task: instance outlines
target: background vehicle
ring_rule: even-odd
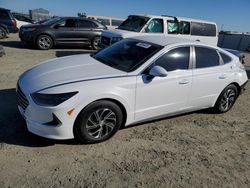
[[[123,19],[111,17],[100,16],[96,16],[88,15],[87,17],[91,19],[97,20],[98,21],[104,25],[109,29],[114,29],[121,25],[121,23],[125,20]]]
[[[57,18],[51,19],[40,24],[27,25],[20,28],[19,36],[22,41],[29,42],[35,44],[38,48],[43,50],[47,50],[58,44],[69,44],[73,45],[78,44],[91,45],[93,49],[98,49],[98,44],[100,40],[100,35],[102,31],[106,29],[106,27],[97,21],[89,19],[77,17],[64,17],[62,18]]]
[[[2,8],[0,8],[0,39],[6,38],[7,34],[10,33],[16,33],[18,30],[16,26],[16,21],[10,11],[10,10]]]
[[[244,67],[236,56],[222,49],[197,42],[185,41],[179,38],[159,36],[141,36],[130,39],[125,39],[93,55],[87,54],[54,59],[34,67],[23,74],[18,81],[17,93],[18,97],[18,107],[21,113],[25,117],[29,131],[44,137],[55,139],[65,139],[76,138],[83,142],[94,143],[106,140],[116,133],[121,125],[127,126],[132,124],[151,119],[207,108],[213,107],[215,111],[222,113],[230,110],[248,79]]]
[[[20,29],[20,27],[24,25],[33,24],[34,22],[34,21],[24,16],[18,15],[14,15],[15,18],[17,23],[17,28]]]
[[[185,18],[169,16],[164,16],[142,15],[130,15],[117,29],[103,32],[101,36],[101,47],[105,47],[110,45],[124,38],[127,38],[135,36],[148,34],[149,35],[161,34],[165,36],[171,36],[183,38],[196,41],[199,41],[210,45],[217,46],[218,40],[218,31],[216,23],[202,20],[197,20],[189,18]]]

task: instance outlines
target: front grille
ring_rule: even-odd
[[[26,97],[22,91],[18,83],[17,85],[17,103],[20,107],[21,106],[22,109],[25,110],[29,104],[29,103]]]
[[[106,37],[102,36],[101,39],[101,43],[108,46],[110,45],[110,40],[112,40],[108,37]]]

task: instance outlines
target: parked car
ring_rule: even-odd
[[[102,31],[106,29],[106,27],[97,21],[85,18],[77,17],[65,17],[61,18],[54,18],[44,22],[40,24],[36,24],[24,26],[20,28],[19,36],[21,40],[27,42],[35,44],[39,49],[43,50],[47,50],[58,44],[69,44],[73,45],[78,44],[91,45],[93,49],[98,49],[98,44],[100,40],[100,36]]]
[[[215,111],[220,113],[227,112],[231,108],[242,91],[248,79],[244,67],[236,56],[222,49],[197,42],[183,41],[183,39],[160,36],[141,36],[123,40],[94,54],[84,54],[54,59],[34,67],[21,75],[17,85],[18,108],[26,120],[29,131],[40,136],[55,139],[67,139],[76,138],[83,142],[94,143],[106,140],[112,136],[122,125],[126,126],[147,120],[213,107]]]
[[[2,39],[6,38],[9,33],[16,33],[18,30],[16,26],[17,26],[16,21],[10,11],[10,10],[2,8],[0,8],[0,39]]]
[[[117,29],[113,30],[104,31],[101,36],[101,40],[100,47],[104,48],[118,41],[123,39],[146,34],[150,36],[154,35],[159,34],[166,36],[171,36],[178,37],[191,40],[198,41],[212,45],[217,46],[218,40],[218,31],[216,23],[202,20],[198,20],[189,18],[176,17],[172,16],[165,16],[143,15],[130,15]]]
[[[102,16],[96,16],[88,15],[88,18],[93,19],[98,21],[104,25],[109,29],[114,29],[118,27],[124,20],[125,19],[117,18]]]
[[[33,24],[34,22],[34,21],[24,16],[18,15],[17,14],[13,16],[15,17],[17,24],[17,28],[20,29],[20,27],[24,25]]]

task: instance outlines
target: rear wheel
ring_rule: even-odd
[[[122,123],[122,118],[123,118],[121,109],[115,103],[108,101],[98,101],[91,104],[87,107],[80,113],[78,118],[74,126],[74,134],[76,139],[82,143],[96,143],[104,141],[108,139],[114,135],[118,130],[120,127]]]
[[[6,38],[7,34],[6,30],[2,27],[0,27],[0,39],[2,39]]]
[[[51,37],[47,35],[40,35],[37,39],[36,43],[38,48],[42,50],[47,50],[51,48],[52,48],[53,44],[53,41]]]
[[[99,49],[100,37],[95,37],[92,41],[92,49],[97,50]]]
[[[217,100],[216,104],[214,108],[216,112],[222,113],[226,112],[230,110],[234,104],[238,96],[238,92],[239,92],[236,86],[232,84],[228,86],[222,91],[222,92]]]

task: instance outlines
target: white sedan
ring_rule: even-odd
[[[21,75],[17,85],[18,108],[25,119],[29,131],[40,136],[53,139],[67,139],[76,138],[82,142],[93,143],[104,141],[114,135],[121,126],[126,126],[147,120],[213,107],[215,111],[220,113],[228,111],[233,105],[243,89],[248,79],[245,69],[237,57],[224,50],[196,42],[185,41],[176,38],[160,36],[141,36],[136,38],[125,39],[95,54],[87,54],[64,57],[50,60],[32,68]]]

